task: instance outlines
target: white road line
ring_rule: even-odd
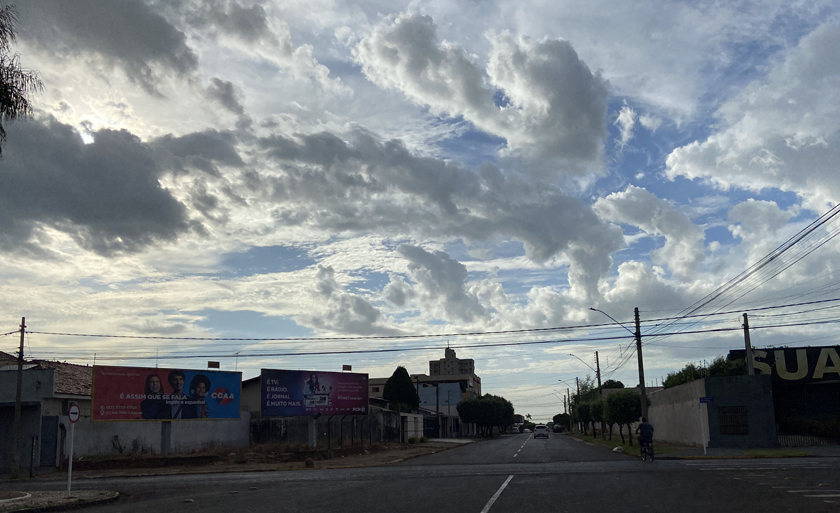
[[[491,507],[501,494],[508,484],[512,479],[515,475],[510,475],[497,491],[490,499],[483,509],[482,508],[481,513],[487,513]]]
[[[840,494],[828,494],[824,495],[802,495],[805,497],[818,497],[822,498],[829,497],[840,497]]]

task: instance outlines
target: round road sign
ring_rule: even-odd
[[[71,423],[77,422],[80,416],[80,407],[74,403],[69,406],[68,412],[68,416]]]

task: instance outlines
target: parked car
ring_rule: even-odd
[[[521,432],[526,433],[530,433],[532,432],[531,429],[526,428]]]
[[[534,429],[534,438],[541,438],[539,437],[549,438],[549,432],[546,425],[543,425],[539,424],[541,425],[536,425]]]
[[[513,426],[510,431],[512,434],[516,434],[520,433],[520,428],[515,426]]]

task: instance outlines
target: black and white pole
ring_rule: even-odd
[[[69,405],[68,412],[68,416],[70,423],[70,445],[69,452],[68,471],[67,494],[69,498],[71,491],[72,471],[74,444],[74,427],[80,416],[80,409],[78,404],[73,403]]]

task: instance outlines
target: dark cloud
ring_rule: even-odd
[[[187,45],[185,35],[139,0],[72,0],[25,0],[17,4],[20,14],[20,37],[29,44],[36,45],[60,58],[85,54],[99,55],[112,66],[121,68],[127,76],[151,94],[159,95],[157,85],[159,72],[164,71],[183,76],[190,74],[196,69],[198,62],[197,57]]]
[[[159,184],[158,178],[163,171],[154,156],[153,150],[127,131],[101,130],[93,134],[94,140],[91,144],[84,144],[79,134],[69,126],[52,120],[43,123],[34,121],[9,125],[8,141],[0,167],[0,244],[7,249],[28,245],[33,248],[32,238],[38,236],[38,226],[47,226],[68,233],[84,248],[105,255],[135,251],[157,242],[175,239],[179,234],[191,229],[184,206]]]
[[[216,0],[212,1],[188,2],[177,2],[177,7],[183,14],[187,23],[198,28],[213,31],[219,31],[235,37],[248,44],[255,44],[263,40],[271,40],[274,36],[268,24],[265,11],[260,5],[254,4],[249,7],[245,7],[234,1]]]
[[[184,171],[188,168],[194,168],[216,177],[221,176],[216,164],[234,167],[240,167],[244,164],[235,147],[236,137],[232,132],[209,129],[204,131],[191,133],[177,137],[170,134],[159,138],[149,144],[158,151],[158,158],[165,163],[164,165],[174,171]]]
[[[219,79],[214,77],[206,90],[209,97],[219,102],[225,108],[229,111],[240,116],[244,115],[244,108],[241,103],[241,93],[232,82]]]
[[[523,181],[490,165],[472,170],[435,158],[414,156],[400,141],[382,141],[367,132],[356,131],[345,141],[328,132],[290,138],[278,136],[261,139],[259,145],[266,155],[275,160],[282,171],[282,175],[260,178],[250,174],[249,188],[268,191],[279,205],[274,211],[278,222],[312,227],[333,232],[386,231],[434,236],[456,236],[471,240],[487,240],[499,235],[515,238],[523,242],[529,257],[541,263],[560,253],[567,253],[573,261],[573,279],[589,293],[596,293],[598,280],[611,266],[610,254],[622,245],[621,232],[600,220],[588,205],[551,185]]]

